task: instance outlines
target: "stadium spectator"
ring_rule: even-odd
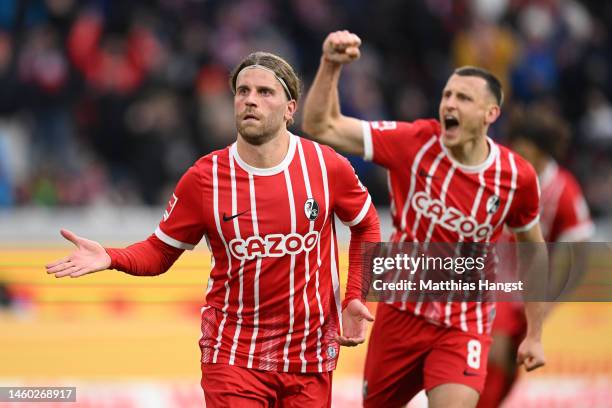
[[[421,117],[433,114],[437,107],[423,95],[439,93],[451,66],[472,65],[487,67],[508,83],[506,105],[544,98],[556,104],[556,109],[573,124],[576,137],[572,140],[573,154],[567,164],[583,184],[595,217],[610,214],[609,195],[603,192],[610,184],[611,157],[589,141],[596,137],[598,145],[607,141],[605,101],[612,98],[609,7],[606,2],[565,0],[539,1],[454,1],[421,0],[405,3],[387,0],[376,2],[335,0],[328,2],[293,1],[276,4],[258,0],[239,0],[227,2],[159,1],[108,2],[97,0],[84,3],[71,0],[42,0],[31,2],[5,1],[0,16],[0,82],[3,87],[0,108],[2,118],[26,130],[28,168],[25,174],[12,159],[8,164],[10,174],[20,174],[12,185],[13,205],[86,206],[100,203],[160,205],[193,156],[226,146],[232,125],[230,101],[206,87],[225,77],[241,56],[253,49],[265,49],[285,54],[305,75],[307,83],[314,74],[323,32],[339,26],[349,27],[369,40],[363,61],[348,69],[340,87],[340,96],[349,113],[363,117]],[[173,94],[174,102],[165,105],[180,124],[180,149],[168,149],[157,137],[132,134],[133,106],[160,93]],[[349,158],[370,189],[375,203],[385,203],[386,173],[359,158]],[[142,172],[141,160],[132,161],[148,137],[151,145],[145,153],[159,167],[155,173]],[[83,192],[80,174],[101,174],[105,185],[94,192]],[[497,126],[491,128],[491,137],[498,141]]]

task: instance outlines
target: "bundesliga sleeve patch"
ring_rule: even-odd
[[[171,199],[169,200],[168,205],[163,215],[163,221],[167,221],[172,213],[178,201],[178,197],[174,194],[173,194]]]

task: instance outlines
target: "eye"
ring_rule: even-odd
[[[272,90],[265,88],[264,88],[259,91],[262,96],[269,96],[273,94]]]
[[[465,94],[458,94],[458,99],[460,99],[462,101],[473,101],[473,98]]]
[[[243,96],[247,95],[249,91],[248,88],[244,87],[239,87],[236,92],[237,95]]]

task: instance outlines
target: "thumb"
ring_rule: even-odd
[[[359,311],[359,316],[366,320],[370,322],[374,321],[374,318],[367,307],[362,303],[360,301],[360,307],[358,313]]]
[[[78,246],[80,238],[77,235],[70,231],[65,229],[61,229],[60,232],[63,237],[74,244],[74,245]]]

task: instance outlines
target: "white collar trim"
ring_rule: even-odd
[[[251,174],[261,176],[270,176],[275,175],[285,170],[289,165],[293,159],[295,153],[297,142],[297,137],[290,132],[289,133],[289,147],[287,153],[282,161],[276,166],[268,168],[260,168],[249,165],[239,156],[237,149],[237,142],[233,143],[230,148],[230,153],[235,160],[242,169]]]
[[[478,173],[483,171],[490,167],[494,162],[499,153],[499,147],[492,139],[487,136],[486,139],[489,146],[489,153],[486,159],[481,163],[477,165],[466,165],[459,162],[453,158],[448,150],[444,145],[441,137],[438,138],[441,147],[446,156],[451,162],[454,166],[460,169],[466,173]]]

